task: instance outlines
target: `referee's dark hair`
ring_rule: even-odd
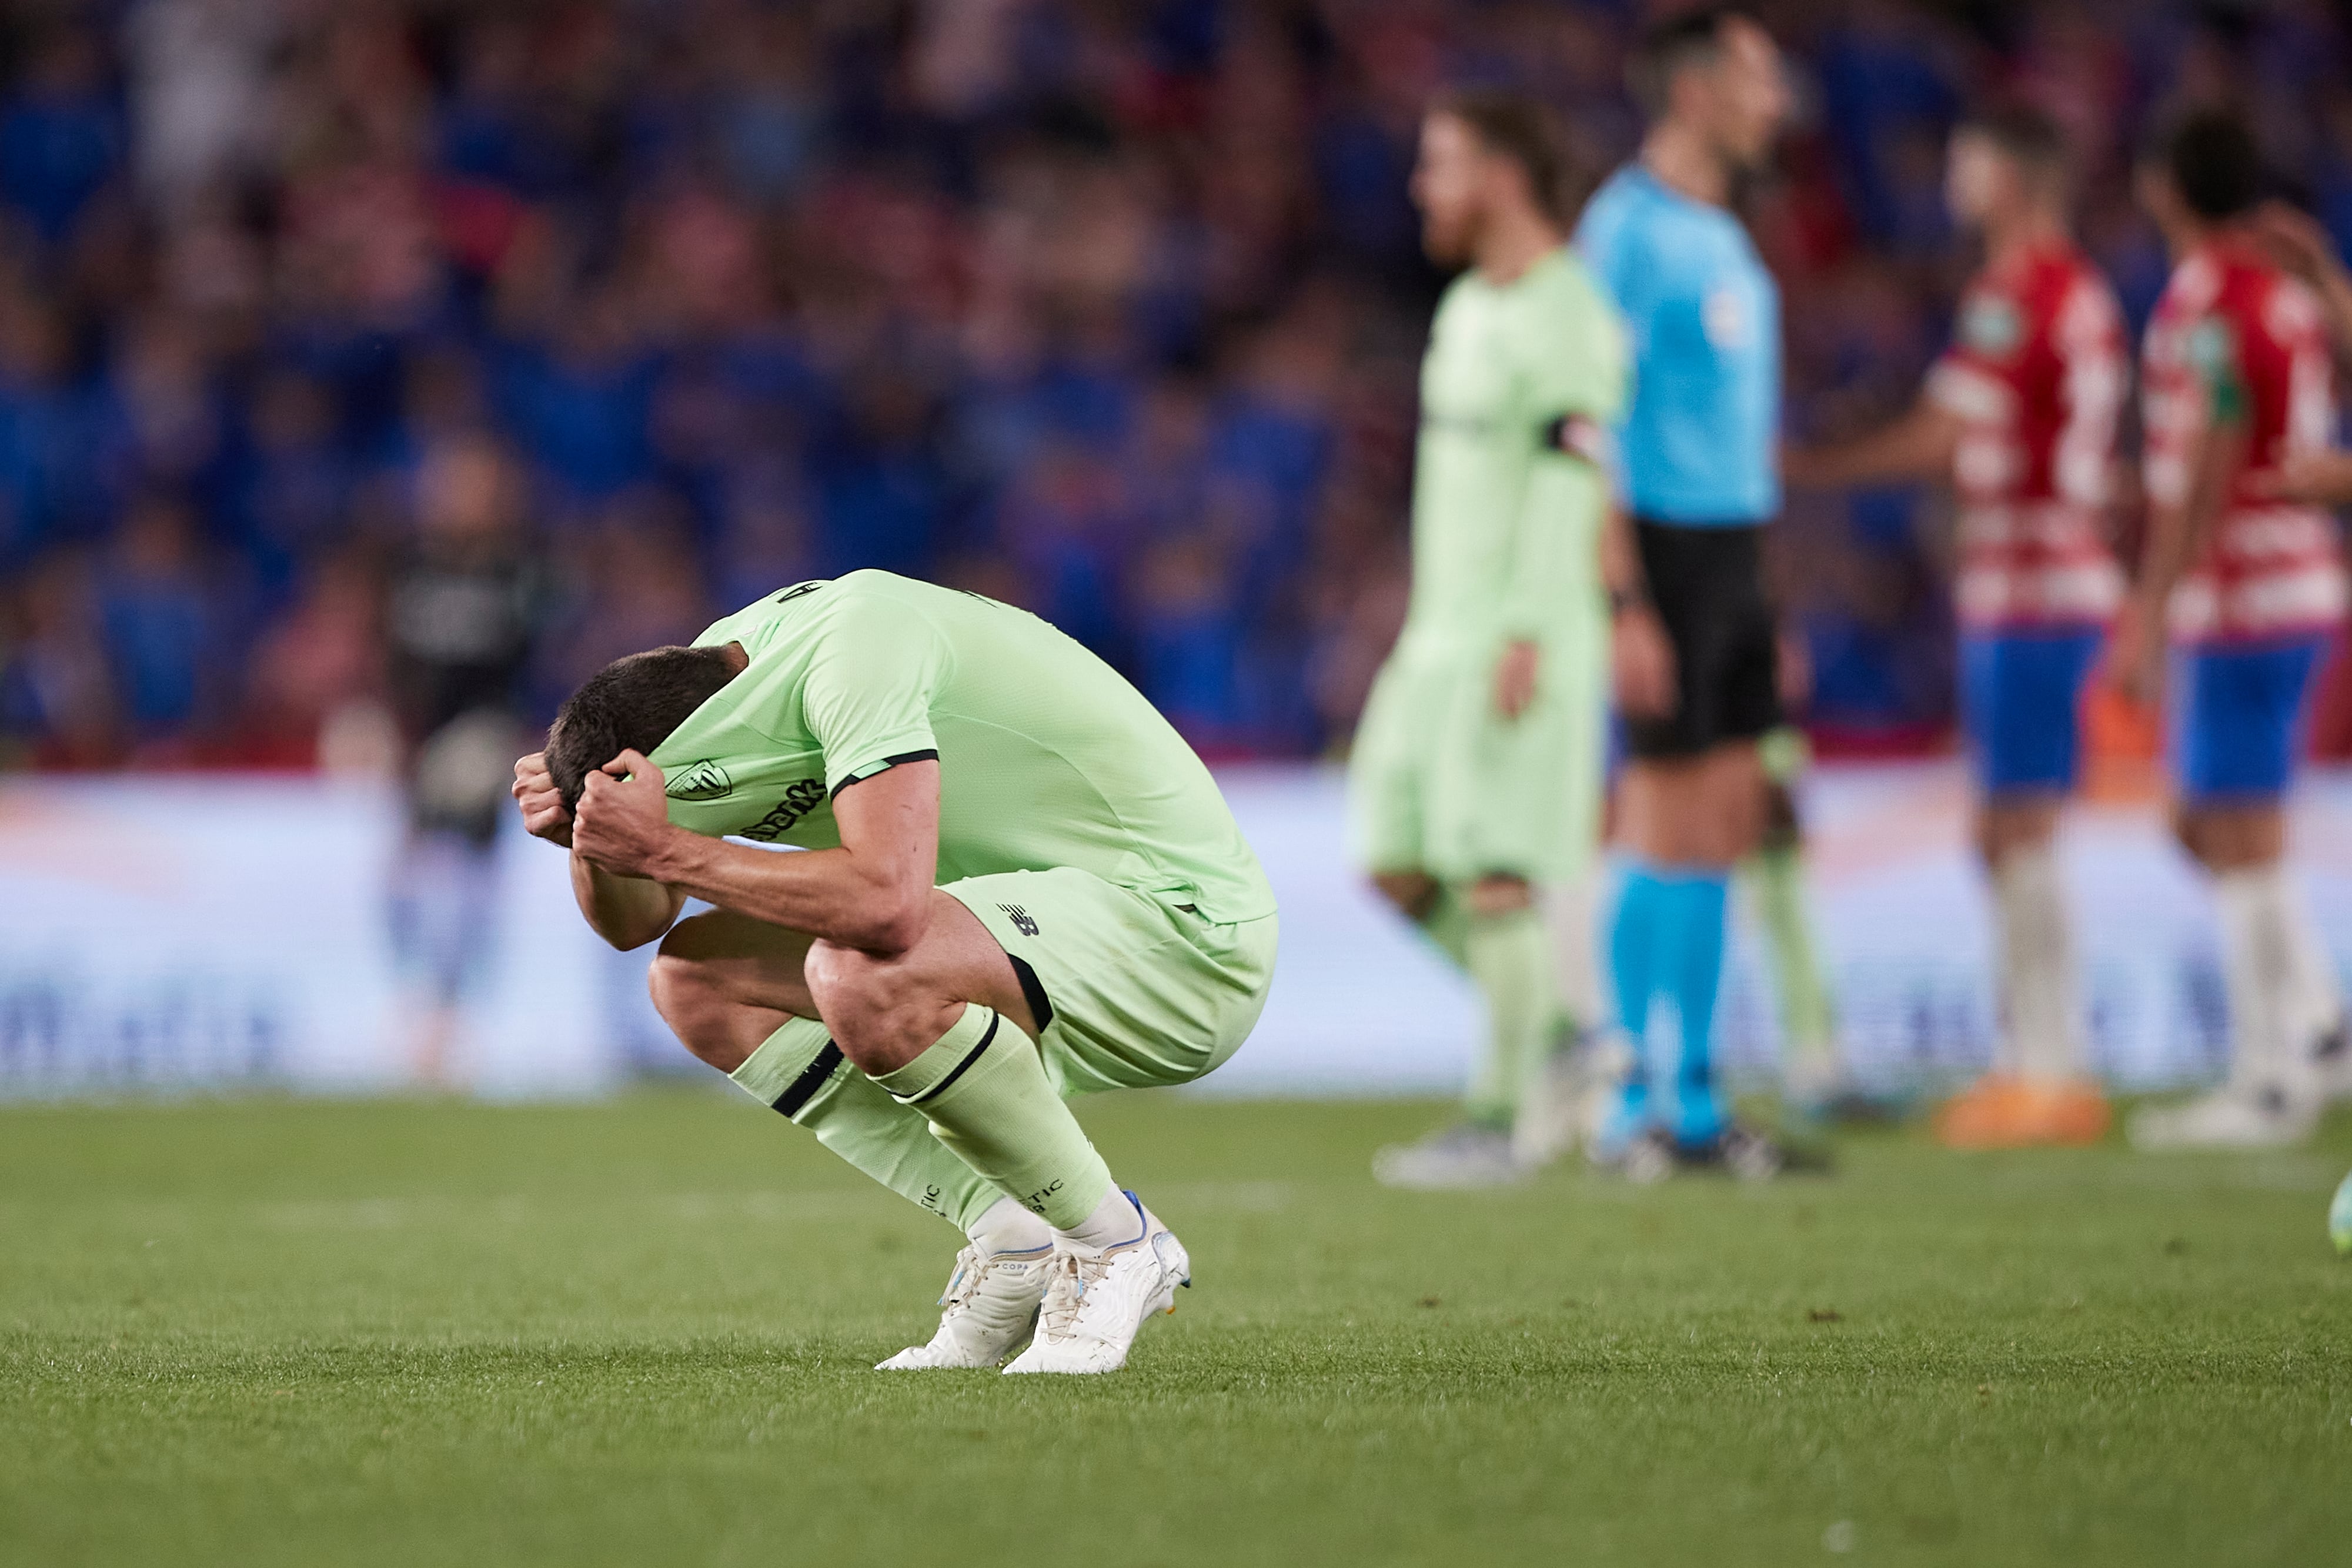
[[[2264,162],[2253,133],[2244,119],[2231,110],[2204,108],[2189,112],[2162,130],[2144,157],[2164,170],[2189,212],[2208,223],[2226,222],[2248,213],[2271,193]]]
[[[1712,64],[1721,54],[1726,28],[1735,21],[1754,21],[1742,7],[1725,5],[1708,5],[1687,10],[1655,23],[1643,35],[1628,66],[1629,87],[1637,100],[1653,118],[1665,110],[1674,78],[1689,66]]]
[[[2013,102],[1997,105],[1969,115],[1958,126],[1960,132],[1979,136],[2036,178],[2062,186],[2071,176],[2072,155],[2063,130],[2048,112],[2030,105]]]
[[[1428,113],[1456,119],[1466,124],[1487,150],[1519,165],[1538,206],[1552,221],[1564,223],[1572,216],[1580,195],[1574,162],[1555,118],[1540,102],[1526,95],[1499,89],[1475,88],[1449,91],[1432,103]]]

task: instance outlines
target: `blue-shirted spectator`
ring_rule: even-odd
[[[125,135],[120,108],[107,87],[104,48],[97,37],[81,27],[66,27],[39,46],[14,92],[0,108],[0,198],[28,220],[44,239],[56,244],[66,237],[89,202],[115,176],[124,159]]]
[[[306,595],[299,585],[401,531],[417,455],[454,428],[488,423],[530,464],[541,522],[573,544],[614,507],[678,520],[670,586],[740,602],[762,579],[878,564],[998,591],[1033,569],[998,524],[1071,445],[1118,470],[1117,519],[1028,586],[1117,656],[1205,745],[1299,754],[1345,742],[1354,688],[1312,672],[1371,667],[1393,629],[1418,327],[1435,283],[1414,253],[1402,177],[1420,107],[1447,81],[1508,84],[1549,101],[1593,170],[1631,153],[1643,119],[1622,88],[1628,36],[1654,8],[1605,0],[1532,5],[1391,0],[1272,8],[1213,0],[884,7],[789,5],[461,6],[388,0],[377,5],[241,6],[196,49],[169,47],[171,5],[76,5],[23,17],[0,57],[0,596],[16,601],[62,558],[108,561],[128,497],[159,489],[187,498],[236,591],[215,601],[223,659],[307,641],[343,650],[300,712],[368,702],[359,594]],[[2180,98],[2259,102],[2269,157],[2352,237],[2352,120],[2338,90],[2352,47],[2323,6],[2238,7],[2224,40],[2192,0],[2091,12],[2051,2],[2016,8],[1880,4],[1821,10],[1789,65],[1811,110],[1796,153],[1743,202],[1799,319],[1848,309],[1840,287],[1863,257],[1930,338],[1952,306],[1929,132],[1992,91],[2033,99],[2063,119],[2084,166],[2085,243],[2137,312],[2164,282],[2164,255],[2132,206],[2121,149]],[[1905,529],[1854,541],[1805,605],[1845,726],[1870,734],[1928,735],[1949,708],[1935,627],[1876,619],[1868,583],[1940,567]],[[1867,418],[1895,350],[1880,338],[1832,347],[1799,333],[1785,370],[1791,416],[1807,424]],[[1652,512],[1769,512],[1756,497],[1680,493],[1675,468],[1634,460]],[[1773,376],[1755,364],[1710,416],[1746,444]],[[268,721],[198,703],[207,747],[267,729],[270,761],[300,756]],[[104,717],[17,755],[97,759],[118,754]],[[1153,422],[1178,402],[1188,433],[1155,455]],[[1317,531],[1342,493],[1366,526]],[[442,413],[419,386],[472,384]],[[1744,456],[1706,476],[1764,482]]]
[[[183,735],[202,714],[219,668],[217,623],[227,606],[204,568],[197,526],[191,508],[179,497],[146,497],[130,508],[101,579],[100,611],[106,646],[123,715],[142,737]]]

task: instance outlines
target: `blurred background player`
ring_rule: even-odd
[[[391,704],[402,735],[409,810],[407,837],[394,871],[391,924],[406,993],[404,1009],[418,1074],[427,1082],[446,1082],[466,996],[489,964],[497,899],[495,841],[520,738],[528,732],[525,678],[548,602],[547,580],[530,540],[517,476],[501,448],[485,434],[447,436],[429,451],[418,470],[415,538],[392,571],[386,618]]]
[[[1717,1158],[1759,1172],[1778,1161],[1765,1140],[1734,1124],[1712,1068],[1713,1014],[1723,966],[1729,873],[1758,844],[1765,790],[1756,742],[1780,722],[1778,624],[1764,585],[1763,536],[1780,502],[1775,462],[1781,362],[1778,288],[1729,203],[1738,176],[1765,163],[1790,104],[1776,46],[1758,23],[1736,12],[1707,9],[1660,25],[1644,42],[1634,85],[1654,118],[1639,155],[1596,193],[1579,226],[1578,244],[1628,320],[1633,347],[1633,389],[1619,432],[1622,498],[1633,514],[1638,558],[1614,602],[1614,650],[1630,757],[1618,799],[1628,862],[1612,927],[1610,965],[1622,1023],[1634,1049],[1628,1076],[1594,1152],[1603,1159]],[[1665,999],[1678,1017],[1679,1059],[1670,1092],[1653,1089],[1646,1043],[1654,1001]]]
[[[1855,1089],[1838,1046],[1834,997],[1823,966],[1806,894],[1804,829],[1797,795],[1811,761],[1811,747],[1801,727],[1786,723],[1761,738],[1758,754],[1765,782],[1765,801],[1757,847],[1739,868],[1773,976],[1782,1036],[1782,1086],[1785,1103],[1802,1122],[1814,1123],[1839,1116],[1876,1119],[1888,1109]]]
[[[2108,483],[2127,372],[2122,316],[2109,287],[2070,238],[2065,144],[2058,125],[2037,110],[2010,108],[1962,125],[1950,141],[1947,196],[1954,219],[1980,236],[1985,258],[1960,305],[1954,338],[1912,410],[1894,423],[1857,440],[1786,455],[1790,483],[1837,486],[1945,477],[1959,491],[1958,599],[1963,720],[1975,766],[1977,841],[1994,890],[1997,976],[2005,1028],[1991,1072],[1940,1113],[1937,1130],[1945,1142],[1964,1148],[2097,1141],[2109,1122],[2105,1097],[2087,1074],[2084,1021],[2054,841],[2060,809],[2077,779],[2079,698],[2123,590],[2105,537]]]
[[[2265,203],[2252,222],[2263,249],[2273,261],[2313,290],[2325,312],[2339,362],[2352,352],[2352,277],[2326,229],[2314,217],[2282,202]],[[2258,487],[2273,498],[2329,507],[2352,506],[2352,451],[2333,447],[2290,452],[2274,475],[2257,477]]]
[[[2352,277],[2327,231],[2314,217],[2281,202],[2271,202],[2256,215],[2255,225],[2263,247],[2273,259],[2314,289],[2326,315],[2339,363],[2352,352]],[[2334,507],[2352,505],[2352,451],[2334,447],[2290,452],[2275,476],[2258,479],[2260,487],[2273,499]],[[2338,1007],[2333,1027],[2324,1027],[2312,1047],[2323,1094],[2334,1100],[2352,1095],[2352,1019]],[[2338,1194],[2337,1212],[2352,1217],[2352,1176]]]
[[[1607,635],[1599,549],[1607,494],[1599,443],[1622,398],[1625,351],[1616,317],[1564,241],[1564,160],[1542,111],[1517,97],[1475,91],[1444,100],[1425,118],[1412,187],[1431,258],[1465,268],[1443,297],[1425,352],[1412,510],[1412,578],[1406,624],[1372,691],[1356,740],[1349,782],[1355,852],[1383,895],[1469,974],[1488,1015],[1461,1124],[1377,1157],[1381,1180],[1412,1186],[1485,1185],[1515,1179],[1541,1151],[1513,1132],[1547,1063],[1557,1011],[1552,950],[1536,902],[1538,889],[1573,879],[1595,852],[1603,759]]]
[[[2140,164],[2138,195],[2163,234],[2176,266],[2146,334],[2143,375],[2149,537],[2138,580],[2118,628],[2116,671],[2140,696],[2166,695],[2178,837],[2211,875],[2221,932],[2231,1043],[2231,1074],[2223,1087],[2184,1106],[2145,1112],[2132,1124],[2134,1142],[2150,1147],[2274,1145],[2299,1140],[2314,1129],[2321,1100],[2313,1048],[2342,1025],[2343,999],[2284,863],[2284,799],[2300,756],[2307,698],[2315,669],[2346,608],[2346,589],[2334,522],[2323,509],[2271,495],[2290,458],[2326,448],[2335,425],[2332,357],[2320,300],[2263,252],[2252,217],[2263,193],[2263,166],[2250,130],[2233,115],[2207,110],[2183,119]]]

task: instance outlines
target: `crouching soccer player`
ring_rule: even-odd
[[[1444,102],[1425,119],[1413,188],[1430,255],[1443,265],[1468,265],[1442,299],[1424,361],[1412,516],[1412,582],[1405,626],[1370,695],[1352,754],[1349,791],[1355,854],[1382,893],[1472,977],[1486,1005],[1486,1036],[1468,1090],[1465,1122],[1415,1145],[1381,1151],[1375,1174],[1391,1186],[1459,1186],[1510,1182],[1551,1151],[1554,1108],[1541,1104],[1556,1012],[1552,951],[1536,894],[1573,879],[1597,849],[1608,641],[1600,557],[1606,490],[1595,443],[1621,398],[1624,357],[1618,320],[1566,246],[1557,193],[1562,162],[1538,110],[1516,98],[1477,92]]]
[[[881,571],[792,587],[711,626],[691,648],[661,648],[617,661],[587,681],[561,709],[544,752],[520,760],[514,790],[531,832],[571,847],[573,892],[591,926],[619,948],[662,942],[650,976],[656,1005],[688,1050],[866,1174],[966,1231],[935,1337],[881,1364],[884,1369],[992,1366],[1030,1341],[1007,1372],[1101,1373],[1119,1368],[1142,1322],[1190,1282],[1187,1250],[1132,1192],[1122,1192],[1063,1100],[1080,1092],[1188,1082],[1220,1066],[1254,1028],[1270,981],[1277,928],[1270,887],[1203,765],[1138,692],[1081,646],[1027,612]],[[725,837],[806,849],[776,854]],[[716,907],[679,921],[689,896]]]
[[[2126,374],[2122,316],[2110,289],[2068,237],[2065,152],[2060,129],[2039,112],[2011,109],[1964,124],[1951,141],[1947,194],[1956,220],[1981,235],[1986,261],[1960,304],[1957,335],[1910,413],[1888,427],[1847,444],[1784,455],[1784,474],[1792,483],[1853,484],[1895,478],[1948,478],[1959,491],[1958,601],[1963,715],[1978,784],[1977,839],[1994,893],[2004,1031],[1993,1071],[1938,1114],[1937,1135],[1955,1147],[2094,1143],[2107,1127],[2108,1105],[2086,1071],[2084,1018],[2054,841],[2060,810],[2077,776],[2079,698],[2124,586],[2105,538],[2106,493]]]

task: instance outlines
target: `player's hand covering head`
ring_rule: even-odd
[[[588,679],[562,706],[549,733],[545,754],[547,767],[567,809],[576,812],[585,779],[629,750],[648,756],[698,708],[746,666],[747,659],[739,643],[718,647],[664,647],[618,659]]]

